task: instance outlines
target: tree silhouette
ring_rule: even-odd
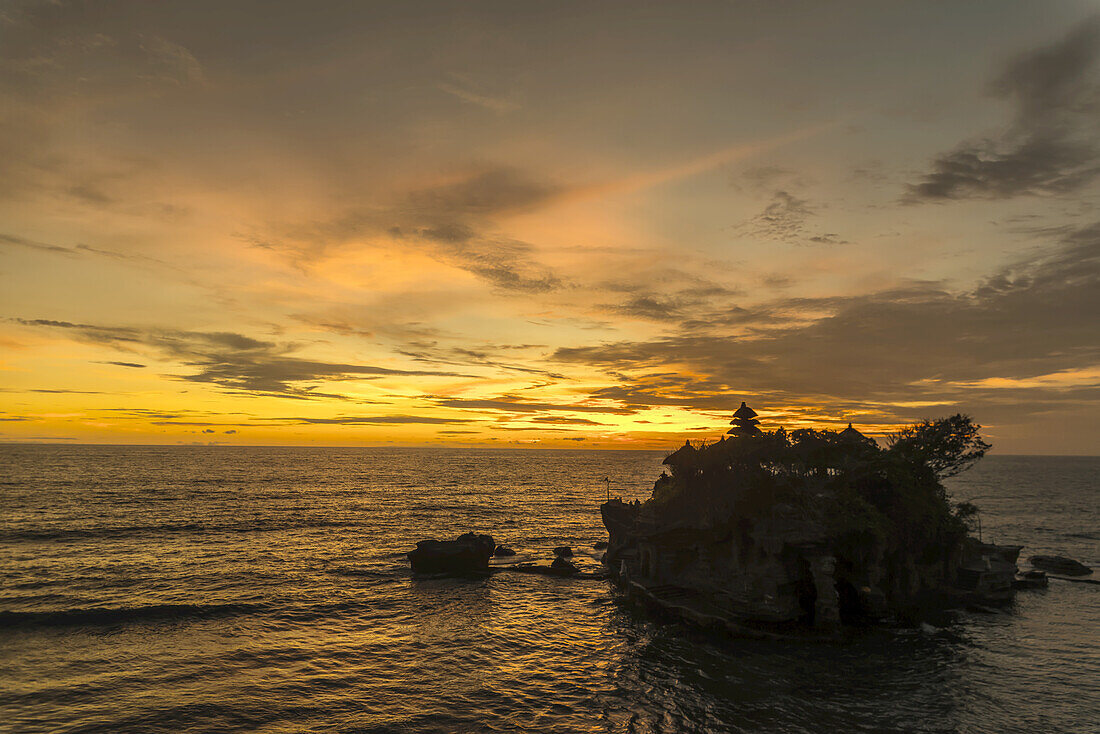
[[[940,479],[954,476],[964,471],[984,456],[990,445],[982,440],[979,433],[981,427],[964,414],[956,414],[950,417],[933,420],[926,419],[889,436],[888,445],[891,453],[907,461],[926,465]]]

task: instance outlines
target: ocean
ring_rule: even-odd
[[[629,500],[647,498],[665,453],[617,451],[64,446],[3,445],[0,459],[0,732],[987,732],[1100,732],[1100,586],[1053,580],[1047,590],[1024,591],[1002,612],[958,612],[937,625],[868,630],[842,642],[822,643],[716,639],[652,619],[622,601],[609,582],[503,573],[475,580],[415,577],[403,555],[419,540],[485,531],[520,554],[504,561],[551,561],[553,546],[571,545],[583,571],[600,568],[595,542],[606,539],[598,509],[610,477],[612,493]],[[1021,558],[1040,553],[1067,555],[1100,567],[1100,458],[992,456],[950,482],[953,496],[979,504],[985,540],[1026,545]]]

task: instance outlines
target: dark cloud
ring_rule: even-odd
[[[773,193],[771,200],[762,212],[747,223],[749,234],[767,239],[782,240],[796,239],[802,235],[806,219],[815,213],[815,209],[809,205],[808,201],[797,197],[783,190],[778,190]]]
[[[471,344],[471,339],[460,334],[450,333],[415,322],[394,322],[375,313],[362,313],[352,314],[326,313],[317,315],[297,314],[291,317],[311,327],[347,336],[383,338],[400,344],[394,351],[419,363],[440,365],[489,367],[509,371],[540,375],[554,380],[563,379],[563,375],[528,365],[515,363],[509,357],[517,352],[547,346],[538,344],[503,344],[487,342],[474,343],[476,346],[456,346],[460,344]]]
[[[392,376],[456,377],[469,376],[454,372],[393,369],[361,364],[324,362],[291,356],[301,345],[265,341],[232,332],[197,332],[177,330],[145,330],[132,327],[112,327],[42,319],[12,319],[22,325],[66,330],[79,340],[126,350],[149,349],[198,371],[179,378],[187,381],[213,384],[218,387],[248,394],[303,399],[344,397],[337,394],[318,392],[316,383],[350,380],[374,379]]]
[[[807,200],[796,196],[785,190],[775,190],[762,212],[738,226],[736,230],[739,234],[758,239],[782,242],[806,244],[847,244],[844,240],[839,239],[837,235],[830,233],[816,234],[807,228],[808,221],[817,214],[818,208]]]
[[[659,272],[647,273],[633,280],[620,280],[603,282],[600,286],[604,291],[631,294],[624,302],[610,304],[602,304],[598,307],[605,311],[638,319],[660,322],[681,322],[695,313],[713,311],[716,304],[724,303],[731,297],[740,295],[742,291],[675,268],[662,268]]]
[[[504,411],[514,413],[524,413],[548,411],[558,411],[625,414],[634,413],[632,409],[614,406],[575,404],[551,403],[525,400],[514,396],[505,395],[492,399],[435,398],[435,403],[442,407],[468,409],[491,410]]]
[[[493,236],[491,219],[496,216],[535,209],[561,194],[560,187],[544,181],[538,181],[514,168],[496,167],[475,172],[457,182],[411,191],[406,201],[390,214],[401,222],[391,227],[390,232],[400,237],[431,243],[438,257],[489,282],[502,290],[535,293],[553,291],[562,285],[561,280],[534,262],[530,244]]]
[[[607,424],[602,423],[588,419],[582,418],[563,417],[555,416],[538,416],[530,419],[531,421],[539,423],[569,425],[581,425],[606,426]]]
[[[723,411],[736,409],[741,398],[729,384],[711,380],[700,380],[673,373],[656,374],[650,373],[636,373],[630,375],[620,374],[619,379],[622,384],[594,390],[591,394],[594,398],[616,401],[635,410],[643,410],[650,407],[672,406],[700,410],[706,409]]]
[[[739,336],[731,335],[727,319],[695,320],[691,330],[645,341],[621,341],[556,350],[553,359],[604,368],[619,384],[592,392],[590,397],[617,401],[626,408],[663,405],[725,410],[736,406],[739,392],[765,396],[778,405],[786,401],[853,406],[878,402],[939,400],[949,403],[980,397],[986,378],[1024,381],[1053,373],[1096,368],[1100,363],[1100,346],[1096,328],[1100,287],[1100,228],[1098,224],[1068,234],[1055,246],[999,271],[968,292],[954,292],[937,283],[921,283],[863,296],[805,301],[780,301],[771,305],[778,314],[803,311],[818,314],[793,322],[762,323]],[[1065,401],[1070,392],[1055,385],[1047,389],[1021,387],[1014,397],[1041,392]],[[1003,394],[988,386],[988,396]]]
[[[41,242],[9,234],[0,233],[0,246],[19,247],[31,250],[69,258],[102,258],[132,265],[149,270],[168,271],[194,285],[200,285],[180,268],[162,260],[138,253],[126,253],[80,244],[70,247]]]
[[[768,165],[747,168],[731,181],[735,187],[741,188],[740,184],[744,183],[752,190],[758,191],[772,188],[782,181],[791,179],[794,175],[794,171],[779,166]]]
[[[91,391],[56,388],[31,388],[22,391],[27,392],[46,394],[72,394],[93,395],[114,394],[101,391]],[[12,393],[18,390],[12,389]]]
[[[136,420],[157,420],[166,421],[184,418],[191,420],[208,420],[212,418],[222,418],[229,416],[256,417],[245,413],[217,413],[209,411],[178,410],[170,411],[156,409],[134,408],[121,407],[119,408],[107,408],[97,409],[97,412],[109,413],[113,417]]]
[[[28,393],[51,394],[76,394],[91,395],[118,394],[116,393],[108,393],[101,391],[94,391],[78,390],[58,388],[27,388],[23,389],[17,388],[8,388],[0,387],[0,392],[13,393]]]
[[[131,362],[117,361],[102,361],[95,363],[102,364],[111,365],[132,368],[145,368],[146,365],[138,363]]]
[[[507,167],[493,167],[477,171],[454,182],[417,190],[408,194],[404,210],[417,214],[427,223],[432,223],[443,228],[462,228],[462,223],[494,215],[527,211],[562,193],[558,186],[542,181],[537,181],[518,169]],[[469,235],[463,233],[461,239]]]
[[[839,239],[835,233],[822,233],[822,234],[811,236],[807,238],[807,241],[814,244],[823,244],[832,245],[847,244],[847,241]]]
[[[963,144],[933,161],[931,173],[908,187],[908,201],[950,200],[970,197],[1007,198],[1024,194],[1055,194],[1077,190],[1100,175],[1100,84],[1097,80],[1096,62],[1100,55],[1100,15],[1083,22],[1056,44],[1024,54],[1013,60],[993,82],[992,94],[1015,103],[1015,120],[1002,136]]]
[[[348,211],[331,220],[279,227],[278,232],[269,235],[239,234],[241,238],[256,246],[286,253],[299,262],[308,262],[325,256],[333,250],[351,246],[358,239],[385,236],[398,239],[408,247],[422,250],[438,260],[471,273],[503,291],[526,293],[542,293],[558,289],[565,284],[552,271],[535,260],[532,246],[528,243],[500,236],[494,222],[495,217],[533,210],[555,199],[565,191],[562,187],[508,166],[490,166],[477,169],[446,183],[405,191],[389,208]]]
[[[378,416],[344,416],[320,418],[310,417],[292,417],[258,418],[251,422],[232,422],[213,420],[182,420],[168,419],[152,421],[152,425],[169,426],[239,428],[263,426],[320,425],[376,425],[399,424],[460,424],[476,422],[475,418],[459,418],[409,415],[382,415]],[[233,433],[237,431],[230,430],[224,432]]]
[[[21,247],[29,249],[68,255],[76,254],[71,248],[39,242],[32,240],[8,234],[0,233],[0,244]]]
[[[492,430],[497,431],[504,431],[521,432],[528,431],[551,432],[563,433],[570,432],[570,429],[550,427],[548,426],[509,426],[500,425],[493,426]]]
[[[256,425],[255,424],[196,421],[161,420],[159,421],[152,421],[150,425],[163,426],[209,427],[242,426]],[[205,431],[209,433],[214,431]]]
[[[92,184],[85,183],[72,186],[67,189],[66,193],[72,197],[86,204],[102,206],[113,203],[114,199]]]
[[[411,344],[406,349],[398,349],[397,353],[409,357],[415,361],[430,364],[446,364],[460,366],[473,366],[490,367],[507,371],[538,375],[554,381],[564,379],[564,375],[544,369],[502,360],[501,356],[510,351],[531,348],[539,345],[484,345],[474,349],[440,344],[434,341]]]
[[[657,321],[671,321],[680,319],[683,315],[683,306],[675,301],[663,299],[656,296],[646,295],[638,295],[621,304],[604,306],[606,310],[638,318]]]
[[[16,443],[26,441],[52,441],[56,440],[63,441],[78,441],[78,437],[60,436],[21,436],[16,439],[5,440],[5,443]]]
[[[459,424],[475,422],[477,419],[403,415],[387,415],[383,416],[361,416],[326,418],[299,418],[293,419],[302,424],[371,425],[400,424]]]

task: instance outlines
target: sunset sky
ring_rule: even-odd
[[[760,411],[764,428],[855,425],[873,436],[915,419],[967,412],[1002,453],[1100,454],[1100,19],[1096,2],[839,3],[755,2],[631,3],[597,2],[58,2],[0,3],[0,441],[370,445],[443,445],[656,448],[721,435],[742,399]]]

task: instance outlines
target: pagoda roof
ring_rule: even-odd
[[[852,423],[849,423],[847,428],[840,432],[839,437],[846,440],[855,441],[864,441],[869,440],[863,434],[853,427]]]
[[[742,401],[740,408],[735,411],[734,416],[736,418],[741,418],[748,419],[755,418],[758,414],[751,408],[747,406],[746,402]]]
[[[685,441],[685,444],[665,458],[662,462],[663,465],[673,465],[682,463],[688,459],[691,455],[695,454],[696,450],[690,443],[690,441]]]

